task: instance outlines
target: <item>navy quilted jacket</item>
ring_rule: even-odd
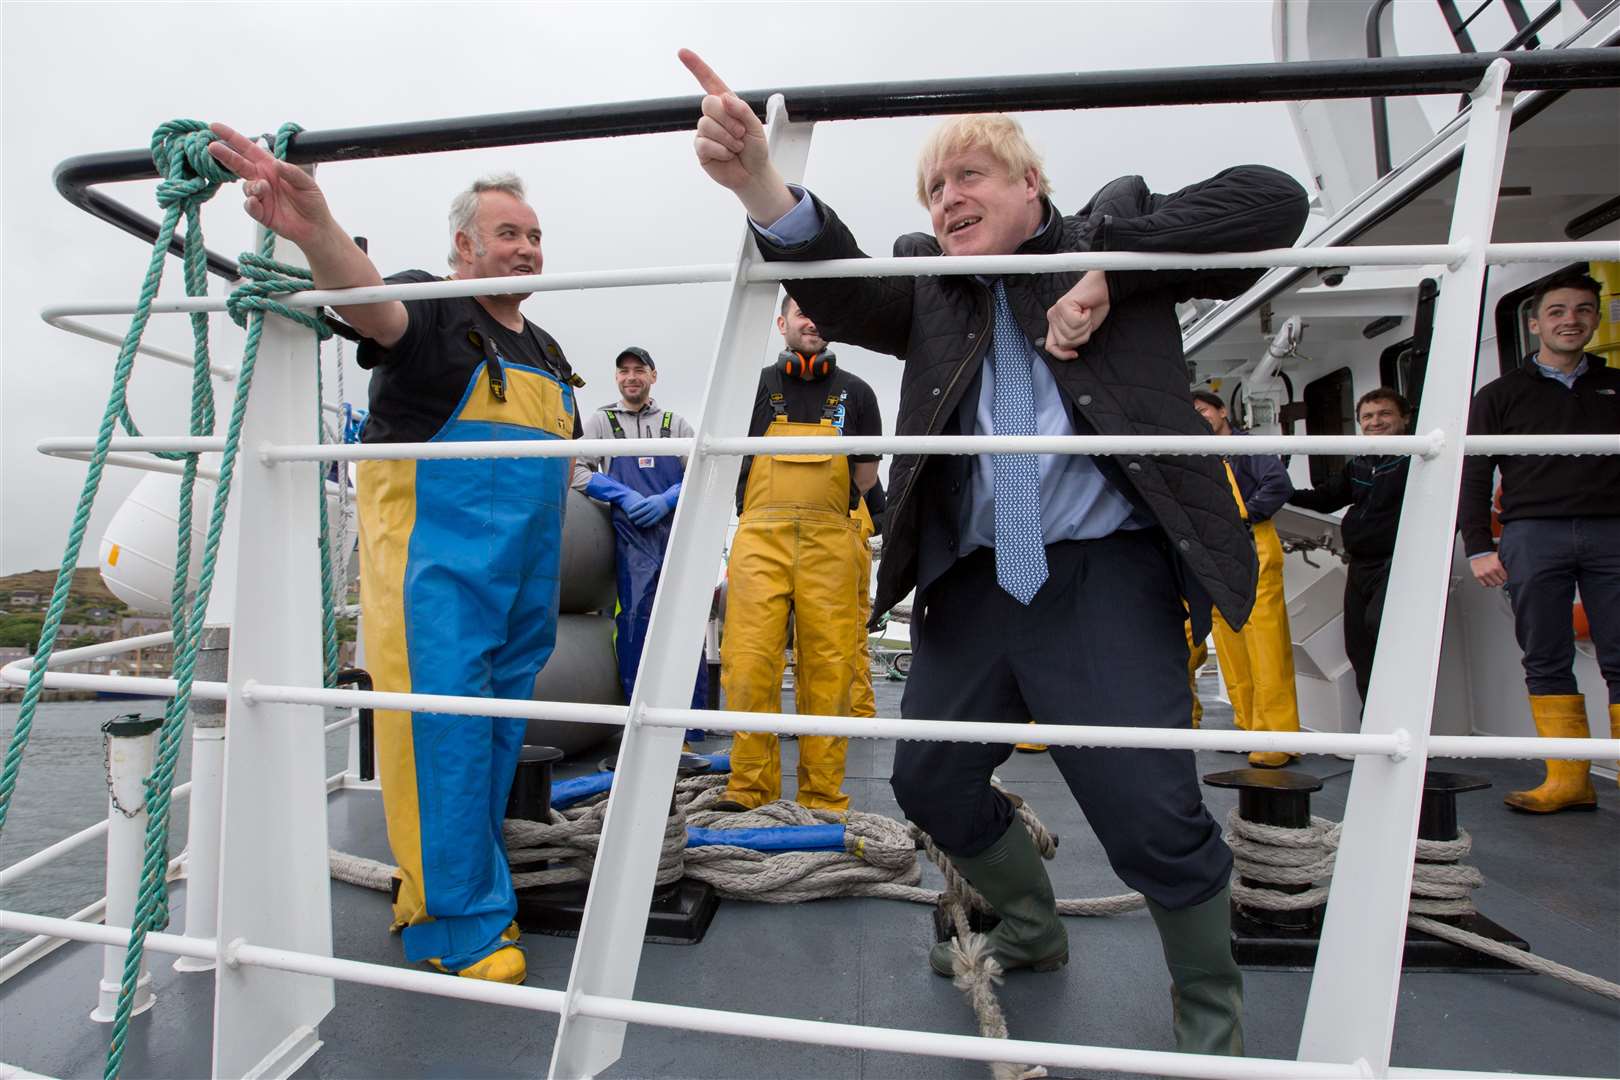
[[[1106,320],[1072,363],[1045,358],[1074,415],[1077,431],[1113,435],[1208,435],[1208,427],[1192,406],[1174,304],[1192,297],[1234,297],[1258,279],[1262,270],[1108,272],[1111,306]],[[896,432],[902,435],[937,435],[954,426],[955,411],[977,376],[990,336],[990,290],[973,277],[902,277],[789,281],[788,290],[826,338],[897,356],[905,362]],[[1152,194],[1140,177],[1121,178],[1104,187],[1084,210],[1025,242],[1019,254],[1076,251],[1212,252],[1286,247],[1296,239],[1308,215],[1305,191],[1289,176],[1265,166],[1240,166],[1170,195]],[[1134,486],[1135,500],[1159,521],[1189,569],[1231,625],[1243,626],[1252,605],[1257,566],[1252,540],[1235,507],[1219,458],[1118,455],[1110,474]],[[954,520],[961,486],[947,457],[900,456],[893,463],[874,617],[890,609],[917,584],[921,537]],[[1020,327],[1033,342],[1045,338],[1047,310],[1080,279],[1078,272],[1008,276],[1007,296]],[[791,248],[777,248],[755,234],[765,259],[794,261],[865,257],[847,227],[818,200],[824,226],[814,239]],[[895,256],[939,255],[940,249],[931,234],[902,235],[894,244]]]

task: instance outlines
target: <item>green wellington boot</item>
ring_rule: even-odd
[[[1068,936],[1056,912],[1054,893],[1040,854],[1027,830],[1016,819],[1000,839],[975,857],[952,857],[953,864],[987,901],[1002,921],[986,935],[991,949],[1004,971],[1026,968],[1051,972],[1068,962]],[[929,957],[934,972],[947,977],[955,975],[950,942],[934,944]]]
[[[1158,929],[1172,981],[1173,1018],[1176,1047],[1179,1052],[1237,1056],[1243,1055],[1242,1016],[1242,978],[1231,952],[1230,886],[1208,900],[1191,908],[1172,912],[1150,900],[1146,903]]]

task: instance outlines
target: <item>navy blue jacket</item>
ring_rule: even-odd
[[[1228,458],[1242,496],[1250,523],[1255,524],[1268,520],[1287,502],[1295,490],[1280,457],[1273,455],[1234,455]],[[1234,429],[1236,435],[1248,432]]]

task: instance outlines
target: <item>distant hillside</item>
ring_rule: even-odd
[[[94,606],[122,610],[125,606],[105,585],[96,567],[81,567],[76,570],[71,592],[71,600],[89,602]],[[51,569],[30,571],[0,576],[0,593],[9,596],[11,592],[26,590],[38,593],[42,599],[41,607],[47,605],[56,580],[57,570]]]

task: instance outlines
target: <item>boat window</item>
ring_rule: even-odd
[[[1412,403],[1420,402],[1428,358],[1427,350],[1418,349],[1414,338],[1408,338],[1385,349],[1380,359],[1380,384],[1394,389]]]
[[[1307,384],[1304,389],[1306,412],[1306,433],[1310,435],[1340,435],[1355,434],[1354,397],[1351,368],[1342,367]],[[1311,485],[1316,488],[1328,483],[1346,466],[1347,456],[1312,455],[1309,459]]]
[[[1437,281],[1432,278],[1424,278],[1419,287],[1413,335],[1386,348],[1380,358],[1380,385],[1394,389],[1412,403],[1413,409],[1409,430],[1415,430],[1417,410],[1420,404],[1432,338],[1434,307],[1438,292]]]

